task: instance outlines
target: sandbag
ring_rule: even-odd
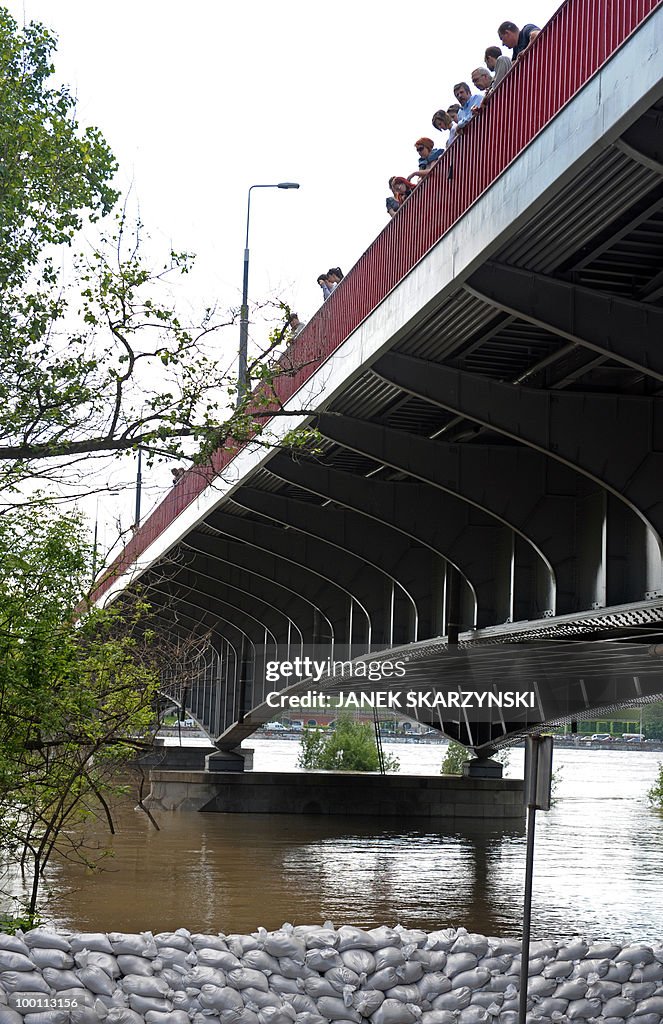
[[[0,1024],[23,1024],[23,1017],[15,1010],[7,1006],[0,1006]]]
[[[478,966],[491,972],[505,973],[510,968],[513,961],[513,954],[505,954],[501,956],[484,956],[479,962]]]
[[[34,966],[31,959],[27,955],[9,950],[4,949],[0,949],[0,972],[13,972],[17,971],[24,972],[34,972]]]
[[[318,1013],[316,1004],[312,998],[304,993],[300,993],[296,995],[285,994],[284,998],[295,1010],[297,1015],[306,1014],[312,1014],[317,1015]]]
[[[583,939],[578,937],[565,946],[561,947],[558,952],[558,957],[563,960],[579,960],[584,958],[589,950],[589,946]]]
[[[178,930],[159,933],[153,936],[154,942],[159,950],[163,947],[174,948],[179,949],[187,953],[192,951],[193,946],[191,940],[191,933],[186,929],[176,929]]]
[[[385,926],[381,926],[368,930],[368,933],[375,942],[378,950],[390,946],[400,946],[402,941],[400,933],[396,929]]]
[[[286,978],[281,975],[270,975],[269,982],[269,989],[282,996],[287,995],[301,993],[300,985],[300,981],[290,978]]]
[[[603,979],[616,982],[622,984],[629,981],[634,966],[629,962],[622,962],[618,964],[613,962]]]
[[[236,1010],[230,1010],[220,1011],[218,1020],[223,1024],[259,1024],[259,1019],[256,1013],[245,1007],[242,1011]],[[209,1019],[203,1015],[205,1020]]]
[[[35,947],[44,948],[56,948],[67,952],[71,951],[70,941],[51,930],[43,926],[39,926],[26,932],[22,936],[23,942],[31,949]]]
[[[116,959],[122,975],[133,974],[139,974],[145,976],[151,976],[154,972],[151,960],[143,958],[137,955],[127,954],[119,954]]]
[[[416,984],[422,998],[427,999],[451,990],[451,980],[442,971],[424,974]]]
[[[90,966],[95,966],[100,968],[112,978],[117,978],[120,974],[120,969],[117,963],[117,959],[114,955],[96,951],[83,950],[74,954],[74,958],[77,966],[81,967]]]
[[[237,968],[227,972],[227,981],[229,986],[240,991],[247,988],[252,988],[267,992],[268,990],[268,979],[259,971],[248,968]]]
[[[575,966],[571,978],[582,977],[588,978],[590,974],[598,975],[599,978],[605,977],[610,967],[611,961],[608,959],[591,959],[582,961]]]
[[[509,954],[515,955],[521,953],[521,941],[517,939],[494,937],[488,937],[488,944],[491,955],[498,956]]]
[[[529,959],[541,957],[548,960],[557,956],[557,943],[547,940],[537,940],[530,943],[529,954]]]
[[[234,1009],[242,1010],[245,1007],[241,996],[237,990],[226,986],[222,987],[207,983],[204,983],[199,990],[195,990],[194,994],[199,993],[199,997],[202,1007],[219,1011]]]
[[[600,1000],[583,998],[575,1000],[571,1000],[568,1005],[566,1015],[569,1020],[577,1020],[597,1017],[601,1014],[602,1006]]]
[[[81,932],[73,935],[69,938],[70,947],[72,954],[85,950],[104,953],[112,955],[114,952],[113,948],[106,934],[104,933]]]
[[[424,972],[436,972],[443,971],[446,965],[447,955],[443,950],[435,950],[421,949],[417,948],[411,955],[408,963],[420,962],[424,968]]]
[[[306,966],[303,960],[287,956],[283,956],[278,960],[279,968],[279,973],[284,977],[292,979],[303,979],[312,975],[313,973],[310,968]]]
[[[362,1018],[360,1014],[351,1007],[346,1007],[343,1000],[337,996],[332,997],[326,996],[322,996],[317,1001],[318,1012],[323,1016],[327,1017],[331,1020],[337,1020],[341,1019],[354,1021],[358,1024],[361,1024]]]
[[[314,971],[322,973],[334,967],[338,967],[343,965],[343,961],[338,951],[331,947],[309,949],[305,956],[305,965]]]
[[[367,988],[374,990],[380,990],[385,991],[398,985],[402,981],[395,967],[388,967],[378,971],[368,977],[365,984]]]
[[[170,988],[166,981],[159,977],[154,976],[150,977],[139,975],[128,975],[122,979],[121,986],[122,990],[129,995],[133,994],[146,997],[153,996],[161,998],[166,998],[170,992]]]
[[[500,992],[494,993],[488,990],[483,991],[473,991],[471,998],[470,1005],[482,1006],[490,1011],[491,1015],[497,1015],[502,1007],[504,1000],[504,994]]]
[[[387,990],[385,994],[386,997],[400,1000],[401,1002],[408,1003],[419,1006],[423,1001],[422,996],[416,984],[410,985],[403,984],[394,987]]]
[[[376,940],[370,933],[362,929],[350,926],[341,926],[338,930],[338,951],[342,952],[348,949],[363,949],[374,953],[378,948]]]
[[[456,1015],[454,1012],[446,1010],[430,1010],[428,1011],[424,1011],[421,1018],[421,1024],[455,1024],[456,1020]]]
[[[400,925],[396,925],[394,931],[400,935],[402,944],[423,948],[426,944],[428,940],[428,933],[420,929],[409,929],[405,928]]]
[[[152,958],[157,955],[157,947],[152,934],[150,931],[137,934],[130,934],[118,932],[110,932],[107,936],[115,955],[129,955]]]
[[[313,930],[305,935],[305,942],[307,949],[334,948],[338,947],[339,937],[336,931],[330,928],[322,927]]]
[[[619,983],[606,981],[602,979],[589,985],[586,994],[586,998],[599,998],[603,1003],[611,998],[622,995],[622,987]]]
[[[413,1024],[421,1018],[422,1012],[420,1008],[411,1004],[404,1004],[397,1000],[387,998],[370,1017],[372,1024]]]
[[[491,1017],[486,1008],[478,1005],[471,1005],[460,1011],[458,1018],[459,1024],[489,1024]]]
[[[554,979],[547,979],[542,975],[538,975],[528,979],[528,994],[542,998],[552,996],[557,988],[557,981]]]
[[[224,951],[228,951],[228,946],[225,935],[221,934],[214,934],[192,933],[190,937],[192,945],[194,949],[205,948],[212,948]]]
[[[166,999],[152,996],[146,997],[135,994],[129,994],[128,999],[130,1008],[144,1015],[149,1011],[168,1012],[172,1011],[173,1007],[171,1001]]]
[[[622,947],[618,944],[604,943],[596,943],[590,945],[585,957],[587,959],[603,959],[614,960],[615,956],[621,951]]]
[[[545,966],[542,973],[545,978],[552,978],[560,981],[568,977],[573,973],[574,967],[573,961],[569,960],[555,960]]]
[[[441,951],[448,952],[456,941],[457,933],[455,929],[444,929],[429,933],[426,943],[424,948],[434,951]]]
[[[654,1013],[649,1013],[627,1018],[627,1024],[661,1024],[661,1015]]]
[[[560,998],[571,1000],[578,1000],[584,998],[586,994],[588,986],[586,979],[581,978],[562,981],[558,985],[553,996]]]
[[[258,1017],[259,1024],[294,1024],[296,1017],[294,1009],[289,1004],[285,1004],[280,1007],[269,1006],[259,1010]]]
[[[59,969],[71,969],[74,965],[74,959],[70,954],[60,949],[54,948],[34,947],[30,953],[30,958],[33,964],[40,969],[50,968]]]
[[[478,958],[473,954],[468,952],[462,953],[448,953],[445,972],[449,978],[453,979],[458,974],[471,970],[477,966],[478,962]]]
[[[325,973],[325,980],[335,989],[336,993],[342,993],[346,987],[350,987],[354,991],[359,987],[360,983],[359,975],[345,966],[338,968],[332,968]]]
[[[551,997],[549,998],[543,998],[537,1005],[537,1010],[540,1010],[542,1015],[552,1018],[554,1013],[555,1019],[559,1019],[557,1015],[564,1015],[568,1006],[568,1000]]]
[[[190,1017],[188,1013],[182,1010],[173,1010],[169,1012],[149,1011],[145,1014],[146,1024],[190,1024]]]
[[[291,957],[300,961],[303,963],[306,951],[306,945],[303,939],[301,939],[283,930],[267,933],[263,943],[263,949],[269,954],[277,958],[287,957]]]
[[[632,983],[624,984],[622,988],[622,995],[626,998],[634,1000],[636,1003],[653,997],[657,992],[657,985],[653,982],[644,982],[640,983]]]
[[[377,968],[376,956],[368,950],[352,948],[340,952],[340,956],[345,967],[359,974],[371,974],[375,972]]]
[[[68,989],[78,989],[83,990],[83,983],[73,970],[59,970],[52,968],[45,968],[43,971],[43,977],[51,989],[58,991]]]
[[[643,982],[654,981],[658,983],[663,982],[663,964],[655,961],[642,967],[635,966],[632,971],[630,977],[630,982]]]
[[[305,1012],[297,1013],[296,1020],[296,1024],[328,1024],[327,1019],[323,1017],[316,1012]]]
[[[310,997],[317,1000],[319,998],[324,996],[335,997],[338,993],[326,979],[326,977],[312,977],[304,980],[303,984],[305,993]]]
[[[236,969],[241,969],[242,965],[240,959],[232,952],[214,947],[199,947],[196,952],[196,963],[201,966],[207,966],[217,968],[227,972]]]
[[[620,996],[616,996],[607,1000],[602,1006],[601,1016],[610,1016],[620,1018],[626,1018],[632,1015],[636,1007],[635,1001]]]
[[[616,964],[627,962],[639,966],[652,963],[655,960],[652,948],[644,945],[632,945],[634,946],[625,947],[612,958]]]
[[[28,1013],[23,1016],[24,1024],[69,1024],[70,1017],[69,1010],[53,1009],[48,1009],[41,1011]]]
[[[456,939],[451,948],[451,954],[462,953],[471,953],[478,959],[486,955],[488,951],[488,939],[481,935],[474,933],[470,933],[461,928],[458,932]]]
[[[469,1006],[471,1002],[472,990],[466,987],[443,993],[429,1000],[433,1009],[457,1011]]]
[[[158,956],[152,962],[156,972],[158,963],[163,967],[170,967],[174,965],[179,965],[185,967],[197,961],[195,952],[188,952],[177,947],[167,946],[158,946]],[[197,958],[200,963],[200,954],[199,952]],[[224,954],[219,953],[220,956]]]
[[[37,993],[45,994],[50,997],[51,988],[40,972],[36,971],[29,972],[25,971],[7,971],[0,974],[0,983],[7,993],[12,993],[17,991]]]
[[[27,956],[29,956],[30,952],[29,948],[19,935],[11,935],[0,931],[0,949],[12,952],[17,952]]]
[[[144,1018],[135,1011],[128,1008],[121,1008],[120,1007],[110,1009],[105,1020],[105,1024],[144,1024]]]
[[[249,950],[241,959],[241,966],[254,970],[258,970],[264,973],[268,977],[273,974],[280,974],[279,962],[277,958],[271,955],[264,950],[256,949],[258,950]]]
[[[363,1017],[370,1017],[384,1001],[385,997],[384,993],[378,990],[362,990],[352,994],[352,1006]]]
[[[115,984],[106,972],[97,966],[76,967],[75,974],[83,984],[84,987],[99,995],[111,996],[116,988]]]
[[[424,966],[421,962],[413,960],[408,960],[403,964],[395,969],[397,973],[404,984],[414,984],[422,978],[424,973]]]
[[[633,1016],[638,1017],[642,1016],[646,1014],[655,1013],[663,1016],[663,994],[659,994],[644,999],[639,1003],[633,1013]]]
[[[262,1009],[269,1006],[278,1007],[282,1005],[283,1001],[282,997],[273,992],[249,987],[245,989],[240,993],[245,1006],[257,1013],[259,1009]]]
[[[479,968],[465,971],[455,975],[452,979],[452,989],[464,988],[466,987],[472,990],[483,988],[489,981],[491,977],[490,972]]]

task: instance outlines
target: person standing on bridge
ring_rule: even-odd
[[[327,274],[322,274],[317,277],[317,282],[321,288],[323,293],[323,300],[325,301],[328,299],[332,292],[331,282],[329,282]]]
[[[480,93],[472,94],[469,85],[465,82],[460,82],[453,87],[454,94],[460,105],[458,115],[458,120],[457,124],[459,129],[465,124],[469,123],[472,117],[472,112],[474,108],[480,106],[483,97]]]
[[[498,27],[498,35],[503,45],[508,48],[512,48],[512,60],[515,61],[528,49],[540,33],[540,29],[536,25],[528,23],[521,30],[512,21],[505,21]]]
[[[486,49],[484,57],[487,68],[493,73],[493,78],[492,83],[487,95],[492,93],[505,77],[512,67],[512,62],[511,58],[503,54],[500,48],[496,46],[491,46]]]
[[[415,148],[419,156],[418,171],[414,172],[408,176],[408,181],[415,177],[419,177],[419,182],[427,176],[444,153],[444,149],[436,149],[432,139],[425,137],[421,137],[415,144]]]

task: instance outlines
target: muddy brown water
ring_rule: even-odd
[[[112,853],[95,874],[70,863],[55,863],[48,873],[45,919],[63,929],[155,931],[184,926],[197,931],[251,932],[260,924],[271,930],[285,922],[373,925],[398,923],[432,929],[454,925],[487,934],[516,935],[520,933],[525,845],[524,828],[517,823],[495,826],[484,822],[452,823],[287,815],[159,814],[160,831],[155,831],[144,815],[126,806],[119,815],[119,833],[111,838],[100,828],[92,840]],[[556,807],[538,815],[533,908],[533,934],[558,938],[580,933],[598,939],[660,941],[663,937],[663,814],[648,807],[645,792],[653,782],[662,755],[639,751],[586,751],[556,750],[555,762],[561,773]],[[438,744],[384,744],[401,759],[401,771],[416,774],[437,773],[445,749]],[[256,769],[296,771],[297,741],[252,739]],[[507,775],[522,776],[522,750],[513,750]]]

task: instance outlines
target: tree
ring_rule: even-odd
[[[298,759],[298,766],[308,770],[318,769],[363,772],[380,771],[380,762],[373,727],[366,723],[361,723],[349,718],[341,717],[338,721],[334,730],[326,732],[312,727],[304,727],[301,739],[301,748]],[[397,758],[387,754],[383,756],[386,771],[397,772],[400,766]]]
[[[644,734],[647,739],[652,739],[663,740],[663,702],[659,702],[653,704],[645,705],[642,709],[642,726]]]
[[[156,724],[155,705],[161,666],[174,660],[173,644],[152,629],[146,606],[137,597],[103,610],[92,608],[81,618],[80,598],[90,582],[91,556],[78,516],[61,516],[49,507],[25,509],[0,518],[0,842],[5,853],[29,879],[26,912],[30,921],[37,912],[40,886],[44,870],[55,852],[89,861],[85,848],[70,831],[90,815],[102,815],[113,829],[109,799],[118,791],[120,772],[151,742]]]
[[[168,283],[172,276],[189,273],[191,255],[173,250],[156,271],[146,264],[141,253],[142,225],[131,225],[111,183],[118,164],[98,128],[79,128],[74,116],[75,100],[66,87],[52,86],[54,36],[39,23],[20,29],[5,9],[0,8],[0,459],[3,469],[0,483],[7,487],[35,475],[59,478],[82,458],[143,448],[147,458],[191,456],[199,446],[205,458],[216,446],[240,443],[258,431],[268,414],[282,412],[269,385],[281,368],[265,366],[272,343],[249,366],[250,377],[264,383],[262,395],[232,409],[237,387],[217,357],[220,345],[210,345],[210,335],[223,326],[212,307],[204,310],[196,323],[186,324],[175,311]],[[74,252],[81,228],[93,224],[95,244],[81,252]]]
[[[647,796],[650,803],[657,809],[663,810],[663,763],[659,762],[658,767],[658,773],[653,785],[648,791]]]

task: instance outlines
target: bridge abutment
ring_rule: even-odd
[[[201,811],[223,813],[309,814],[378,817],[502,820],[523,818],[523,780],[453,776],[383,776],[368,773],[316,772],[311,773],[170,771],[153,770],[150,775],[152,786],[147,802],[151,809],[167,811]]]

